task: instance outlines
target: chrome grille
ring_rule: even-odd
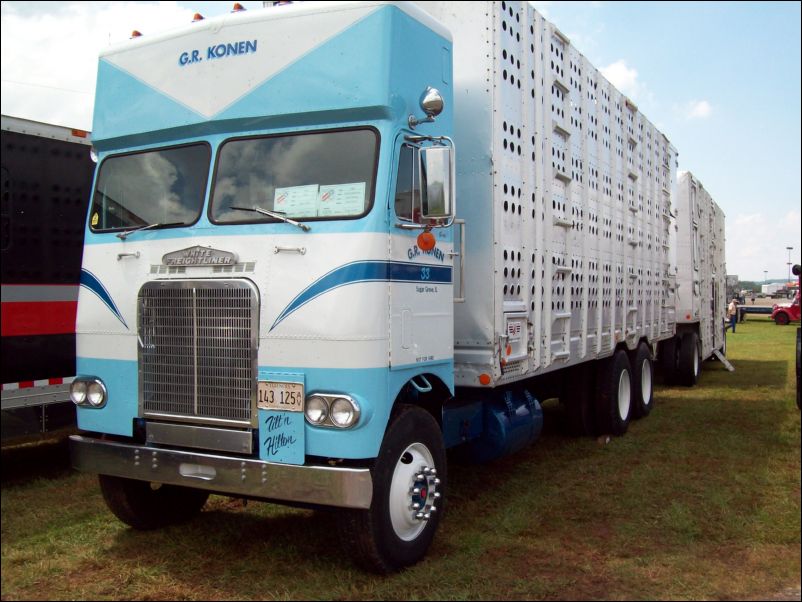
[[[209,280],[205,281],[171,281],[147,283],[140,291],[138,311],[140,402],[143,415],[224,424],[252,424],[255,397],[256,345],[258,330],[258,296],[254,284],[244,280]]]

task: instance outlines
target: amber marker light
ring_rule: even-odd
[[[233,7],[232,12],[239,12],[247,10],[240,4],[239,2],[235,3]]]
[[[204,19],[203,15],[199,13],[195,13],[193,17],[193,22],[197,22],[203,20],[205,20]]]
[[[484,373],[479,376],[479,380],[480,384],[485,385],[489,385],[491,381],[491,379],[490,375]]]
[[[142,33],[137,30],[133,30],[130,37],[133,39],[134,38],[141,37],[142,35]]]
[[[417,238],[417,246],[423,251],[431,251],[436,245],[436,239],[434,235],[429,231],[424,231],[419,234]]]

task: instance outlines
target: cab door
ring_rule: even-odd
[[[427,139],[411,138],[401,134],[397,140],[395,148],[395,185],[388,210],[390,221],[390,278],[391,352],[390,361],[391,369],[421,368],[442,363],[453,364],[453,148]]]

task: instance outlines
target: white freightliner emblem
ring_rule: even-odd
[[[194,246],[189,248],[169,253],[163,256],[163,264],[169,266],[218,266],[233,265],[237,263],[237,255],[234,253],[214,249],[209,247],[198,246]]]

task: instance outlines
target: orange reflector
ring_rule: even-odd
[[[235,3],[233,7],[232,12],[238,12],[247,10],[240,4],[239,2]]]
[[[71,132],[72,136],[82,138],[86,138],[89,134],[85,131],[77,129],[72,129]]]
[[[479,376],[479,380],[480,384],[485,385],[489,385],[491,381],[491,379],[490,375],[484,373]]]
[[[203,15],[199,13],[195,13],[193,17],[193,22],[196,22],[204,19]]]
[[[131,38],[141,37],[142,35],[142,33],[137,30],[133,30],[131,34]]]
[[[507,356],[511,355],[512,351],[511,345],[507,345],[506,350],[506,354]]]
[[[432,233],[428,231],[424,231],[418,235],[417,240],[417,246],[423,251],[429,251],[433,249],[436,245],[436,241],[435,237]]]
[[[691,314],[686,314],[686,320],[690,320],[691,318]]]

